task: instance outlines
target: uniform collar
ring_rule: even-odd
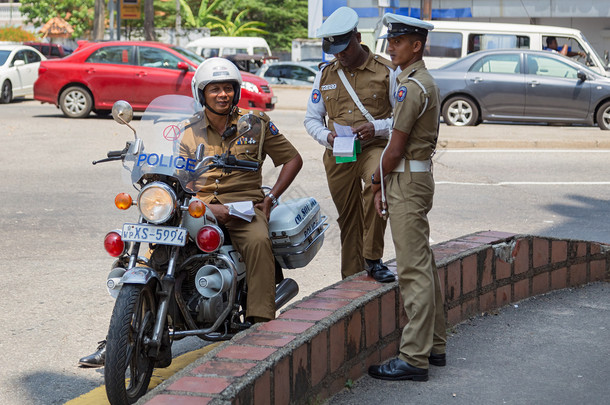
[[[420,60],[415,62],[410,65],[398,75],[397,80],[401,80],[406,77],[411,76],[417,71],[426,68],[425,64],[423,60]]]
[[[374,59],[375,55],[373,53],[366,45],[363,44],[361,45],[368,54],[367,58],[364,64],[360,66],[355,68],[354,70],[362,70],[366,69],[374,72]],[[333,64],[331,64],[330,69],[336,71],[343,68],[339,61],[335,59]]]

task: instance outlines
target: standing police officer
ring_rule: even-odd
[[[396,277],[382,262],[386,220],[376,216],[371,188],[371,175],[376,167],[389,135],[395,82],[393,78],[394,68],[390,61],[373,54],[366,46],[360,44],[361,34],[357,31],[358,15],[352,8],[341,7],[332,13],[317,31],[317,37],[323,37],[323,52],[334,55],[335,59],[321,66],[313,85],[312,95],[309,100],[304,124],[308,133],[322,145],[326,147],[323,158],[329,188],[339,215],[338,222],[341,234],[341,272],[343,279],[361,271],[366,258],[366,270],[376,280],[382,282],[392,282]],[[361,143],[362,152],[357,155],[356,161],[337,164],[333,152],[336,124],[350,127]],[[324,123],[328,114],[328,126]]]
[[[384,181],[393,240],[395,245],[399,286],[406,314],[409,320],[403,330],[398,357],[385,364],[369,367],[369,374],[375,378],[390,380],[406,380],[427,381],[429,364],[443,367],[446,363],[446,339],[444,309],[438,274],[433,253],[429,244],[429,226],[427,214],[432,207],[434,188],[431,159],[436,147],[438,133],[440,106],[439,89],[426,69],[422,57],[428,31],[434,28],[432,24],[413,18],[392,14],[384,14],[383,23],[388,26],[388,52],[393,62],[403,70],[398,76],[398,86],[392,133],[388,146],[384,152],[380,166],[373,175],[376,208],[379,214],[386,208],[380,187]]]

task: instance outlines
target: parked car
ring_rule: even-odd
[[[556,52],[512,49],[475,52],[439,69],[433,69],[429,71],[439,86],[442,106],[442,114],[445,124],[459,126],[476,125],[483,121],[511,121],[598,125],[603,130],[610,130],[610,80],[590,69]]]
[[[134,41],[103,42],[81,43],[74,53],[62,59],[49,60],[42,63],[39,70],[39,77],[34,86],[34,98],[44,103],[52,103],[60,108],[65,116],[72,118],[80,118],[88,116],[91,111],[103,116],[109,113],[115,101],[122,99],[128,101],[136,111],[144,111],[150,102],[160,95],[171,94],[192,95],[191,81],[197,67],[204,59],[181,47],[154,42]],[[252,108],[264,110],[273,110],[276,100],[266,80],[246,72],[242,72],[242,95],[239,106],[243,108]]]
[[[279,84],[302,85],[311,86],[313,83],[318,70],[318,62],[274,62],[265,64],[256,72],[257,75],[265,79],[271,84]]]
[[[38,71],[41,61],[46,59],[42,54],[35,49],[28,46],[20,45],[0,45],[0,103],[10,103],[14,97],[25,96],[33,93],[33,86],[38,76]]]
[[[49,43],[37,42],[25,42],[22,44],[30,46],[36,49],[44,55],[48,59],[53,59],[62,58],[72,53],[74,50],[67,48],[60,44]]]

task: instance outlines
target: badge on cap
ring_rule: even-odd
[[[404,101],[404,100],[406,97],[407,93],[407,89],[405,86],[401,86],[397,91],[396,96],[397,101],[400,102]]]
[[[312,92],[311,99],[313,103],[318,103],[321,99],[321,94],[320,90],[316,89],[315,88]]]
[[[269,124],[269,128],[272,135],[277,135],[279,132],[278,128],[271,122]]]

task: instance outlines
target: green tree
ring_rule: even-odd
[[[199,28],[204,27],[210,22],[210,18],[213,14],[214,10],[220,5],[223,0],[213,0],[210,5],[207,0],[201,0],[201,2],[197,14],[193,13],[191,6],[186,0],[180,0],[181,8],[181,12],[184,18],[183,21],[185,27]]]
[[[27,1],[21,0],[20,13],[26,17],[26,21],[32,24],[37,28],[42,26],[50,19],[57,16],[66,20],[74,29],[73,38],[81,38],[89,34],[93,25],[94,9],[94,4],[95,0],[39,0]]]
[[[213,33],[219,33],[225,36],[247,36],[250,34],[258,34],[260,35],[269,34],[268,32],[258,27],[264,27],[266,24],[262,22],[252,21],[242,22],[242,18],[248,14],[249,10],[244,8],[234,19],[233,16],[235,10],[231,10],[226,16],[224,20],[215,16],[210,16],[209,18],[213,23],[207,24]]]
[[[246,3],[241,0],[225,0],[219,10],[224,15],[228,15],[230,11],[234,9],[239,10],[242,4],[247,5],[249,12],[243,21],[261,21],[266,23],[265,28],[269,33],[262,35],[267,41],[272,49],[279,50],[290,50],[291,46],[292,40],[296,38],[308,38],[307,26],[308,22],[308,0],[248,0]]]

